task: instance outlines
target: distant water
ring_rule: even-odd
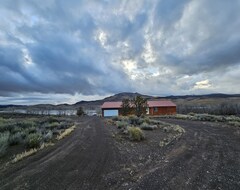
[[[16,109],[14,110],[8,110],[0,111],[0,113],[18,113],[31,114],[46,115],[76,115],[76,112],[78,111],[74,110],[49,110],[45,111],[33,110],[29,111],[29,110],[20,109]]]

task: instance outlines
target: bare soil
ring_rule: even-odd
[[[232,127],[224,126],[224,124],[205,122],[168,119],[160,119],[166,122],[177,124],[183,127],[187,131],[181,138],[164,147],[159,147],[159,141],[163,139],[166,135],[163,131],[159,129],[152,131],[144,131],[146,135],[146,140],[139,142],[133,142],[115,135],[119,130],[115,127],[106,124],[103,119],[95,117],[85,117],[78,120],[78,126],[72,134],[64,139],[56,143],[54,147],[49,147],[15,164],[12,164],[0,171],[0,189],[99,189],[208,189],[240,189],[240,129]]]

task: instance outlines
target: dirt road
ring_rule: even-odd
[[[168,119],[163,120],[180,125],[187,130],[180,140],[163,148],[158,147],[158,134],[161,130],[150,131],[156,139],[156,144],[151,144],[151,141],[147,140],[140,143],[135,143],[129,142],[128,152],[124,152],[126,143],[120,143],[116,144],[109,129],[105,126],[102,119],[95,117],[87,117],[79,120],[79,124],[76,130],[68,137],[60,141],[54,147],[49,147],[26,159],[15,164],[9,166],[6,170],[0,171],[0,189],[66,189],[175,189],[240,189],[240,134],[238,129],[223,127],[219,124],[213,123],[205,123],[197,121],[187,121]],[[136,173],[131,173],[131,167],[134,165]],[[146,163],[143,158],[147,158],[150,162]],[[129,171],[131,175],[127,175],[125,171]],[[143,168],[136,168],[139,166]]]
[[[98,118],[88,118],[90,117],[81,119],[79,125],[72,134],[56,144],[56,145],[40,152],[39,153],[11,166],[0,174],[0,189],[59,189],[106,189],[106,184],[102,177],[111,170],[112,167],[116,168],[115,163],[115,154],[110,138],[111,138],[110,134],[104,129],[103,122]]]

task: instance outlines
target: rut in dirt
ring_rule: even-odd
[[[112,139],[107,130],[105,130],[103,121],[95,116],[91,118],[87,117],[82,119],[81,118],[79,125],[71,135],[59,142],[54,146],[46,150],[39,152],[35,155],[28,158],[20,162],[10,166],[6,171],[1,172],[0,176],[1,180],[0,185],[1,189],[59,189],[103,189],[108,187],[104,179],[104,174],[111,172],[113,165],[115,169],[116,152],[113,148]]]

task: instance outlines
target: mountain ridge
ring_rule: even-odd
[[[181,95],[161,96],[154,96],[141,94],[137,92],[131,93],[133,92],[122,92],[99,100],[85,101],[86,100],[79,101],[73,104],[68,104],[64,103],[55,105],[51,104],[46,104],[26,105],[16,105],[12,104],[6,105],[0,105],[0,108],[9,108],[13,107],[18,108],[25,107],[42,107],[46,106],[55,107],[60,107],[60,106],[64,107],[68,107],[89,106],[98,106],[102,104],[107,101],[121,101],[125,98],[129,98],[130,99],[136,96],[141,96],[149,100],[152,99],[166,99],[174,101],[180,99],[184,100],[195,99],[214,99],[233,98],[240,98],[240,94],[228,94],[218,93],[199,95]]]

